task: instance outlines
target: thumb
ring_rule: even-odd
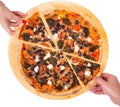
[[[103,78],[99,77],[97,77],[96,79],[95,77],[95,82],[101,86],[101,87],[105,87],[106,86],[106,82]]]

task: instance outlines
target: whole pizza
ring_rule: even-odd
[[[107,39],[106,34],[102,26],[98,20],[90,11],[79,5],[69,2],[61,2],[55,1],[39,5],[35,7],[28,12],[27,11],[28,16],[23,20],[21,25],[16,29],[16,38],[11,37],[9,47],[9,53],[10,63],[13,70],[16,76],[21,83],[28,89],[34,93],[43,97],[53,99],[64,99],[73,97],[81,94],[89,90],[94,84],[93,78],[100,75],[103,71],[107,62],[108,52],[108,43]]]

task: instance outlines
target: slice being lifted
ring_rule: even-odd
[[[73,3],[68,2],[56,1],[58,2],[49,2],[45,4],[39,5],[32,9],[28,13],[28,17],[23,20],[23,24],[17,28],[16,33],[17,38],[16,41],[11,37],[10,43],[9,54],[10,58],[10,62],[15,74],[22,84],[31,91],[36,94],[46,98],[57,99],[61,99],[70,98],[78,95],[90,89],[94,82],[93,78],[100,75],[103,71],[105,67],[107,61],[108,51],[108,44],[106,35],[104,30],[102,26],[95,16],[90,12],[86,9],[80,6]]]
[[[44,24],[39,14],[39,12],[36,12],[24,22],[22,27],[19,33],[20,33],[18,38],[22,40],[27,41],[34,43],[35,43],[48,47],[55,48],[55,46],[52,40],[51,39],[49,34],[48,34]]]
[[[77,75],[82,82],[85,84],[83,85],[90,85],[91,81],[92,83],[93,78],[100,74],[101,73],[100,70],[100,64],[99,64],[85,60],[81,59],[78,57],[71,56],[67,56],[67,57],[70,62],[71,67]]]

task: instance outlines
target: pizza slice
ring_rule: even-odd
[[[43,92],[41,93],[46,93],[50,95],[54,95],[57,96],[62,95],[61,97],[63,96],[70,95],[73,93],[77,93],[80,89],[82,90],[81,84],[76,76],[73,71],[66,59],[62,53],[62,52],[57,51],[53,51],[49,49],[44,49],[40,47],[23,44],[22,47],[21,51],[21,55],[20,60],[21,58],[21,63],[23,70],[23,72],[27,81],[28,81],[30,85],[38,91]]]
[[[45,18],[49,27],[49,28],[52,33],[54,40],[55,42],[56,40],[59,49],[65,52],[76,55],[92,60],[99,61],[100,51],[101,44],[100,37],[96,29],[86,20],[83,17],[76,13],[71,11],[61,10],[60,10],[57,9],[52,12],[48,14],[45,15]]]
[[[47,31],[43,22],[39,14],[39,12],[35,12],[30,16],[29,17],[29,18],[25,20],[23,20],[23,25],[21,27],[20,31],[18,35],[18,38],[21,40],[27,41],[33,43],[39,44],[47,47],[54,48],[55,48],[55,45],[50,36],[47,32]]]
[[[72,56],[67,56],[67,60],[68,59],[71,66],[75,73],[76,73],[78,77],[84,84],[86,86],[91,84],[91,82],[93,82],[94,77],[99,76],[97,75],[101,74],[101,69],[100,71],[101,64],[100,64],[96,62],[89,61],[85,59],[82,59],[78,57]]]

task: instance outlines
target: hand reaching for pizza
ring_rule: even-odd
[[[13,27],[17,26],[21,23],[22,17],[23,19],[26,15],[24,13],[17,11],[10,11],[0,0],[0,23],[7,32],[11,35],[15,34],[14,33],[14,32],[11,27]]]
[[[103,73],[101,77],[95,78],[96,84],[90,91],[96,94],[105,94],[109,96],[113,102],[114,103],[120,105],[120,84],[118,80],[115,76],[111,74]]]

